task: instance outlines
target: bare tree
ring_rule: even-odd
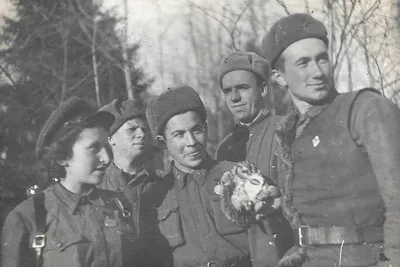
[[[98,73],[97,68],[98,70],[98,66],[96,54],[96,46],[97,26],[97,18],[95,13],[93,16],[93,25],[92,44],[91,48],[92,60],[93,70],[94,76],[95,90],[96,94],[96,98],[97,106],[101,108],[100,90]]]
[[[129,65],[129,61],[127,49],[128,39],[128,11],[127,0],[123,0],[124,2],[124,29],[122,45],[123,64],[123,68],[125,77],[126,87],[128,98],[129,99],[133,99],[137,98],[134,92],[134,91],[131,80],[131,75]]]

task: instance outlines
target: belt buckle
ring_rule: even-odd
[[[36,235],[33,240],[32,248],[43,248],[45,245],[45,235]]]
[[[299,245],[303,247],[304,245],[305,247],[307,242],[308,244],[309,239],[309,232],[310,226],[306,225],[303,225],[299,227],[298,230]]]
[[[218,262],[216,261],[211,261],[207,262],[206,266],[209,267],[217,267],[218,266]]]

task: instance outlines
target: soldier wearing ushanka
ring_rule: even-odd
[[[293,105],[288,114],[279,122],[277,132],[282,170],[279,174],[279,183],[283,194],[282,209],[294,228],[298,243],[281,261],[281,266],[300,266],[301,261],[306,267],[330,266],[400,266],[400,143],[398,139],[400,132],[400,109],[372,88],[341,94],[337,92],[333,83],[331,66],[328,54],[328,45],[327,30],[321,22],[306,14],[294,14],[283,18],[275,23],[262,42],[264,53],[272,68],[272,74],[278,83],[288,89]],[[351,91],[355,88],[347,88]]]
[[[277,155],[275,138],[276,124],[280,118],[272,115],[264,100],[268,89],[267,84],[270,74],[270,67],[267,60],[252,52],[245,52],[235,51],[223,58],[220,63],[218,75],[225,102],[236,122],[232,133],[225,137],[218,147],[216,154],[217,159],[237,162],[245,160],[256,165],[263,175],[269,177],[276,182],[277,176]],[[254,261],[253,266],[264,266],[266,262],[273,264],[277,251],[280,258],[293,244],[293,236],[289,233],[291,228],[289,224],[282,214],[280,209],[275,213],[269,215],[265,222],[271,235],[259,234],[259,228],[253,225],[249,231],[253,233],[249,237]]]
[[[225,172],[231,170],[235,163],[224,161],[220,162],[212,159],[206,151],[207,135],[207,115],[206,110],[199,96],[194,89],[187,85],[177,85],[162,94],[147,107],[146,115],[153,135],[166,146],[173,160],[171,164],[171,170],[163,179],[163,183],[158,184],[159,188],[158,196],[164,196],[161,205],[157,207],[160,231],[168,240],[173,256],[173,267],[208,266],[232,266],[241,267],[252,266],[248,237],[248,224],[237,224],[228,219],[221,207],[221,200],[219,188],[220,180]],[[263,213],[267,204],[259,207],[256,212]],[[266,266],[274,266],[267,263]]]

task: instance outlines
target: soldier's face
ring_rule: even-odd
[[[175,166],[185,172],[189,173],[200,166],[206,156],[206,146],[208,134],[207,133],[207,125],[195,111],[190,111],[176,115],[169,120],[166,125],[164,131],[164,140],[168,150],[174,161]]]
[[[134,118],[127,121],[109,138],[109,142],[112,147],[113,152],[123,156],[130,160],[132,160],[144,155],[148,147],[150,138],[148,125],[143,119],[139,118]]]
[[[72,148],[72,154],[70,158],[62,162],[66,171],[65,183],[66,183],[74,188],[78,188],[85,184],[96,185],[101,183],[106,169],[109,165],[111,161],[111,158],[107,149],[107,138],[108,134],[105,128],[98,127],[94,128],[88,128],[83,130],[79,135]]]
[[[281,56],[284,61],[284,70],[274,70],[274,74],[279,84],[283,86],[287,86],[291,95],[295,102],[298,101],[305,102],[309,104],[317,104],[327,98],[331,89],[334,87],[332,85],[331,68],[326,44],[322,40],[315,38],[307,38],[294,43],[284,50]]]
[[[235,118],[240,121],[246,123],[250,122],[259,114],[260,110],[263,106],[262,98],[266,93],[266,87],[265,83],[261,82],[259,77],[255,74],[251,72],[242,70],[237,70],[227,73],[222,79],[222,89],[226,105]]]

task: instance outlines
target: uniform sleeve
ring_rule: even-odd
[[[387,99],[377,94],[370,92],[363,92],[355,100],[352,111],[350,125],[350,131],[356,143],[362,147],[368,155],[377,179],[379,189],[385,204],[386,212],[386,220],[384,226],[384,240],[385,254],[390,260],[391,266],[400,266],[400,110],[396,105]]]
[[[35,266],[35,260],[31,247],[29,243],[29,232],[18,213],[14,211],[11,211],[6,220],[3,226],[1,237],[2,267],[10,267]]]

